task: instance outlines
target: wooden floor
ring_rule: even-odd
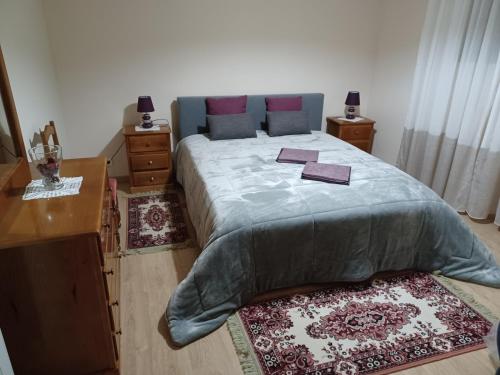
[[[199,251],[195,249],[182,249],[147,255],[133,255],[122,258],[122,309],[121,367],[123,375],[132,375],[167,374],[171,375],[198,374],[208,375],[215,374],[242,374],[240,366],[229,334],[225,325],[206,337],[181,349],[176,349],[170,346],[167,339],[164,313],[169,297],[176,286],[187,274]],[[486,350],[484,349],[399,372],[399,374],[412,375],[438,374],[443,375],[471,375],[494,375],[494,369]],[[488,307],[500,316],[500,290],[457,281],[455,283],[476,297],[477,301]],[[467,222],[482,240],[493,250],[498,261],[500,261],[500,231],[492,224],[480,224],[473,222],[464,216],[463,220]],[[121,230],[122,242],[125,247],[126,210],[127,204],[124,193],[120,192],[120,206],[123,224]]]

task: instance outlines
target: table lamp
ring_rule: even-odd
[[[357,116],[360,116],[359,106],[360,104],[360,95],[358,91],[349,91],[345,102],[346,107],[345,108],[345,115],[347,119],[353,119]]]
[[[149,96],[140,96],[138,97],[137,108],[137,112],[142,113],[143,113],[141,127],[147,129],[152,128],[153,126],[153,122],[151,121],[151,117],[149,114],[150,112],[154,112],[154,108],[151,97]]]

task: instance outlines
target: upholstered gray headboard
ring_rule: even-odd
[[[302,96],[303,108],[308,113],[311,129],[316,130],[321,130],[324,95],[320,93],[309,93],[307,94],[285,94],[281,95],[277,94],[269,95],[249,95],[247,102],[247,112],[252,113],[255,123],[256,129],[262,129],[262,125],[265,121],[266,117],[266,110],[265,97]],[[177,97],[179,127],[178,140],[182,139],[190,135],[202,133],[206,132],[206,113],[205,96],[193,96],[189,97]]]

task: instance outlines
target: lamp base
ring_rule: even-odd
[[[348,119],[353,119],[360,116],[359,105],[353,106],[349,106],[347,105],[346,104],[344,114],[345,112],[345,117]]]
[[[140,125],[142,128],[149,129],[153,127],[153,122],[151,121],[151,117],[148,113],[144,113],[142,117],[142,122]]]

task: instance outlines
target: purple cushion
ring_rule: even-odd
[[[219,115],[238,114],[246,112],[247,96],[239,96],[216,98],[210,97],[205,99],[207,110],[207,115]]]
[[[279,111],[302,111],[302,97],[300,96],[295,97],[266,97],[265,99],[268,112]]]

